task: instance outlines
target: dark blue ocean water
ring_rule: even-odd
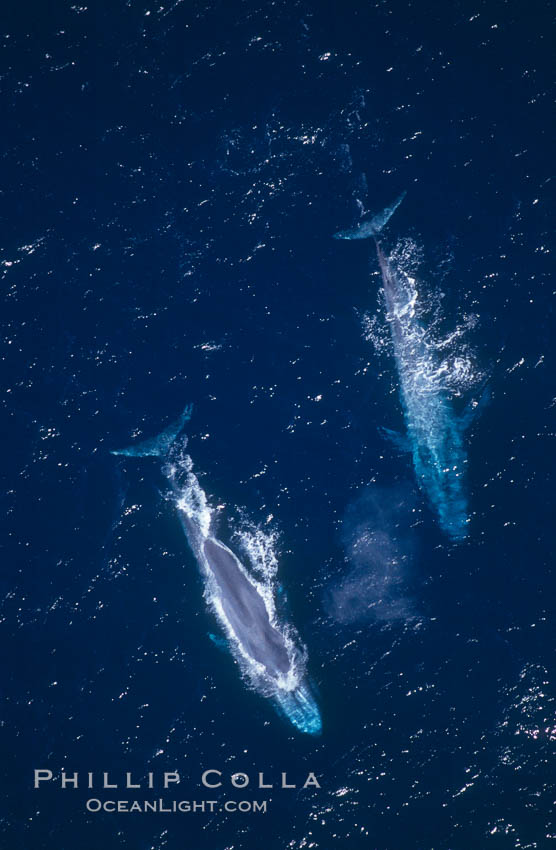
[[[4,299],[2,314],[4,516],[2,572],[2,848],[9,850],[148,850],[302,850],[467,850],[551,847],[556,842],[554,765],[555,719],[553,527],[556,394],[550,195],[553,156],[550,67],[552,13],[548,3],[267,2],[143,2],[12,4],[0,25],[3,106],[0,271]],[[222,537],[247,518],[278,535],[277,554],[289,617],[304,640],[324,722],[321,738],[302,736],[277,715],[270,702],[246,688],[231,657],[208,640],[217,627],[203,600],[201,581],[155,460],[134,464],[108,454],[135,434],[154,435],[188,403],[195,402],[187,447],[212,505],[222,505]],[[448,543],[414,484],[411,463],[382,440],[378,426],[402,427],[392,358],[364,334],[365,314],[379,336],[386,328],[377,293],[376,261],[367,242],[340,244],[330,234],[358,221],[358,201],[375,211],[405,190],[409,191],[386,236],[389,249],[405,238],[418,264],[419,291],[438,306],[442,333],[459,326],[474,376],[455,404],[464,405],[489,378],[491,400],[469,435],[470,535],[461,546]],[[323,788],[243,793],[241,799],[270,799],[267,814],[89,814],[87,790],[33,789],[33,768],[141,776],[179,769],[183,784],[166,798],[211,799],[198,784],[205,767],[302,780],[311,769]],[[380,522],[401,559],[394,582],[377,573],[375,606],[338,616],[333,596],[354,568],[351,546],[378,498],[385,507]]]

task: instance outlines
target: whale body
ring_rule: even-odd
[[[282,636],[270,621],[269,614],[262,597],[254,585],[250,582],[233,552],[220,541],[210,536],[203,544],[203,554],[221,592],[221,604],[227,619],[244,652],[258,663],[264,666],[270,675],[276,677],[287,674],[290,664],[288,652]]]
[[[293,627],[281,624],[276,616],[273,588],[256,580],[232,550],[216,537],[212,529],[212,513],[205,494],[194,472],[191,458],[184,453],[186,437],[179,448],[175,448],[175,441],[191,414],[192,407],[188,405],[180,418],[157,436],[124,449],[114,450],[112,454],[132,457],[155,456],[161,458],[163,471],[172,486],[179,518],[204,580],[204,595],[226,637],[226,642],[211,635],[211,639],[220,647],[226,646],[238,663],[245,677],[255,690],[273,700],[276,707],[301,732],[316,735],[322,731],[320,711],[304,672],[304,659],[298,648]]]
[[[400,387],[400,394],[407,433],[407,447],[411,454],[418,483],[436,514],[441,528],[454,542],[467,537],[469,518],[465,483],[467,460],[464,433],[467,420],[457,416],[445,392],[431,384],[426,368],[419,368],[431,357],[425,343],[425,335],[415,314],[415,305],[408,301],[408,293],[389,263],[377,241],[377,254],[381,270],[387,311]]]
[[[455,542],[467,537],[469,520],[465,482],[467,460],[464,433],[472,418],[472,410],[462,416],[457,416],[447,392],[431,379],[430,366],[431,353],[426,343],[426,333],[419,320],[416,308],[417,294],[405,276],[394,269],[383,252],[378,236],[405,196],[404,192],[390,207],[357,228],[335,234],[336,238],[348,239],[373,238],[381,271],[387,318],[390,330],[396,367],[399,379],[399,390],[406,430],[404,435],[382,428],[398,448],[405,449],[411,454],[418,483],[437,517],[441,529]]]

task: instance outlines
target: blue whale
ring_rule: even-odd
[[[225,645],[238,663],[246,679],[255,690],[271,699],[278,710],[301,732],[316,735],[322,731],[320,712],[304,672],[305,659],[297,647],[293,628],[280,623],[276,617],[272,586],[261,583],[252,576],[232,550],[216,537],[213,530],[212,511],[192,467],[191,458],[184,453],[186,437],[178,448],[175,442],[191,415],[192,406],[187,406],[179,418],[157,436],[112,453],[129,457],[160,457],[163,471],[172,486],[175,502],[184,531],[204,579],[205,596],[227,640],[211,638],[220,646]]]
[[[415,309],[416,292],[408,285],[408,279],[392,267],[382,249],[378,237],[405,196],[405,191],[391,206],[369,220],[362,222],[358,227],[335,234],[335,238],[352,240],[373,237],[382,278],[386,310],[399,382],[399,391],[406,429],[405,436],[382,428],[398,447],[410,452],[418,483],[437,517],[441,529],[455,542],[463,540],[468,534],[469,522],[468,503],[465,484],[467,460],[464,432],[473,417],[474,409],[467,410],[462,417],[456,414],[447,392],[430,379],[430,373],[424,365],[430,360],[430,352],[426,343],[426,334]]]

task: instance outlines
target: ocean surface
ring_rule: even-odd
[[[554,120],[551,83],[553,9],[546,3],[283,0],[236,2],[118,0],[81,5],[62,2],[9,5],[0,24],[2,114],[0,275],[2,283],[3,518],[1,587],[2,683],[2,790],[0,845],[4,850],[303,850],[505,850],[555,847],[556,672],[554,668],[555,306],[552,233]],[[189,403],[195,408],[185,431],[194,469],[216,515],[219,537],[233,547],[250,546],[252,569],[273,565],[272,585],[283,617],[299,634],[324,727],[321,736],[302,735],[246,684],[231,654],[208,637],[220,634],[157,459],[114,458],[109,450],[158,433]],[[417,485],[411,463],[378,429],[404,427],[373,242],[338,243],[331,234],[390,204],[404,189],[408,194],[384,234],[383,247],[396,264],[412,273],[430,327],[431,353],[441,365],[455,410],[462,410],[488,386],[490,397],[467,436],[469,536],[457,545],[445,538]],[[269,800],[267,813],[90,813],[85,805],[91,799]],[[59,788],[61,770],[118,781],[155,774],[158,789],[134,792]],[[209,767],[223,771],[225,785],[215,793],[200,787],[200,774]],[[297,789],[253,788],[258,773],[278,785],[283,771]],[[250,787],[238,793],[226,778],[238,770],[252,776]],[[160,792],[163,771],[180,771],[181,785]],[[33,769],[52,769],[54,780],[34,790]],[[300,788],[311,770],[322,787]]]

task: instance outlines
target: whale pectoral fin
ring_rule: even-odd
[[[400,452],[405,453],[411,452],[411,446],[408,437],[394,430],[384,427],[379,427],[378,429],[379,433],[396,447]]]
[[[472,398],[463,411],[460,417],[460,425],[462,432],[468,429],[482,413],[491,399],[491,392],[490,387],[487,383],[483,388],[478,398]]]
[[[193,403],[190,403],[186,405],[182,414],[182,420],[183,424],[190,420],[192,415],[194,406]]]

